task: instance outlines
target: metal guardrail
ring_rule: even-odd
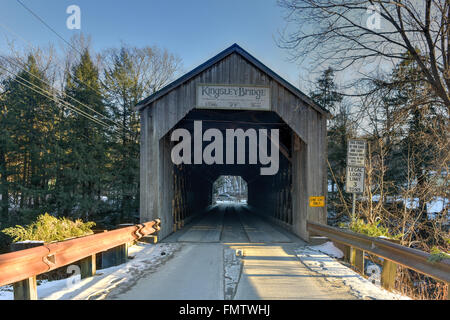
[[[160,230],[160,219],[133,226],[126,227],[106,232],[54,243],[45,244],[41,246],[33,248],[0,255],[0,286],[18,282],[76,262],[94,255],[139,239],[146,235],[150,235]]]
[[[356,233],[346,230],[333,227],[308,221],[307,226],[308,231],[314,234],[324,236],[330,239],[348,246],[370,253],[388,260],[400,265],[444,282],[450,283],[450,259],[444,259],[438,262],[432,262],[428,260],[431,255],[423,251],[407,247],[378,238],[369,237],[361,234]]]

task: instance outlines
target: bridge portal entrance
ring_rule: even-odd
[[[182,228],[191,221],[205,213],[213,203],[214,184],[220,176],[239,176],[246,182],[248,213],[258,215],[266,220],[278,224],[308,241],[306,219],[326,223],[326,207],[309,207],[308,200],[310,196],[325,196],[327,190],[325,161],[326,157],[326,120],[329,113],[317,105],[301,92],[273,72],[237,45],[234,45],[140,103],[138,107],[141,113],[141,157],[140,212],[142,220],[161,219],[160,237],[164,237]]]

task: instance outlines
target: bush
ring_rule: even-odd
[[[79,219],[75,221],[65,218],[57,218],[46,213],[39,216],[35,222],[25,227],[19,225],[2,230],[3,233],[12,237],[13,237],[13,242],[26,241],[26,240],[50,242],[57,241],[61,241],[70,238],[83,236],[93,234],[92,227],[95,226],[95,222],[87,222],[85,223]]]
[[[401,238],[401,235],[397,235],[395,236],[391,235],[388,229],[380,225],[380,220],[374,223],[367,223],[362,219],[358,219],[348,225],[348,227],[351,231],[362,234],[372,237],[386,237],[392,239],[397,239]],[[339,226],[343,227],[343,223]]]
[[[438,262],[444,259],[450,259],[450,255],[447,253],[441,250],[437,247],[433,247],[430,252],[431,255],[430,256],[427,260],[433,263]]]

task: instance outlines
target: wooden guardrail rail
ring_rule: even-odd
[[[436,262],[429,262],[430,254],[419,250],[407,247],[379,238],[374,238],[346,230],[333,227],[308,221],[307,228],[310,233],[316,235],[324,236],[330,239],[350,248],[350,261],[359,271],[364,272],[364,251],[383,258],[384,260],[381,278],[382,286],[390,290],[393,286],[397,264],[426,275],[443,282],[450,283],[450,259],[446,259]]]
[[[36,282],[36,276],[64,266],[72,264],[76,262],[81,262],[81,277],[93,276],[96,272],[95,255],[113,248],[124,248],[126,261],[127,244],[139,239],[144,236],[152,234],[160,230],[160,219],[145,223],[96,234],[59,242],[49,243],[42,246],[0,255],[0,286],[14,283],[14,293],[15,299],[37,299]]]

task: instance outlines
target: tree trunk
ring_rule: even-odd
[[[0,208],[0,224],[3,226],[8,224],[9,220],[9,216],[8,212],[9,206],[9,195],[8,188],[7,173],[6,158],[4,150],[0,150],[0,174],[1,178],[0,183],[0,187],[2,198]]]

